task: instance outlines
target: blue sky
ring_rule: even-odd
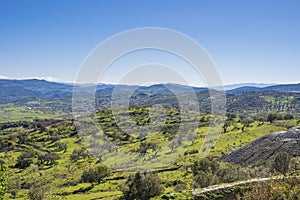
[[[60,81],[74,81],[79,70],[80,65],[92,49],[106,38],[125,30],[144,27],[160,27],[172,29],[183,33],[194,39],[205,48],[216,64],[218,69],[225,84],[247,82],[284,83],[299,82],[300,66],[300,1],[253,0],[249,1],[234,0],[197,0],[193,1],[155,0],[118,1],[114,0],[107,1],[103,0],[25,0],[0,0],[0,76],[16,78],[41,77],[51,77]]]

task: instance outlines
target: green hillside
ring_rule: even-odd
[[[300,167],[298,150],[291,150],[298,146],[288,136],[281,133],[285,139],[278,141],[260,139],[294,127],[300,125],[300,93],[294,91],[295,85],[280,87],[291,88],[290,92],[281,92],[269,91],[265,89],[245,92],[243,88],[237,89],[237,94],[226,93],[226,116],[214,115],[210,112],[212,99],[224,96],[223,92],[195,87],[197,100],[193,99],[193,93],[187,92],[188,88],[178,85],[171,85],[176,91],[176,95],[169,91],[164,84],[140,88],[131,96],[129,109],[118,106],[111,108],[111,92],[114,85],[99,85],[95,101],[96,113],[74,116],[72,112],[71,86],[34,80],[21,82],[4,80],[0,84],[9,92],[2,94],[0,108],[0,198],[9,199],[120,199],[126,200],[137,199],[146,200],[151,198],[156,199],[223,199],[225,193],[251,196],[251,192],[258,185],[245,186],[246,191],[232,188],[220,192],[215,190],[208,194],[202,192],[212,188],[218,188],[221,184],[237,183],[258,178],[277,176],[282,172],[273,167],[278,151],[288,152],[288,167],[283,173],[298,177]],[[86,99],[79,109],[86,110],[86,104],[92,100]],[[267,155],[263,161],[258,157],[249,158],[254,155]],[[199,104],[199,110],[190,107]],[[121,94],[118,100],[125,101]],[[86,93],[82,92],[80,97],[85,97]],[[130,86],[124,86],[127,92]],[[249,159],[242,159],[246,154]],[[181,98],[181,107],[178,105]],[[291,183],[286,183],[287,188]]]
[[[86,145],[80,138],[72,120],[39,119],[39,120],[4,123],[0,125],[1,130],[0,135],[0,159],[5,162],[8,167],[8,190],[4,199],[28,199],[32,193],[40,193],[47,199],[119,199],[128,186],[128,179],[133,173],[127,171],[110,169],[108,173],[98,182],[89,183],[82,176],[85,171],[105,166],[100,162],[109,163],[109,158],[104,162],[102,157],[95,157],[91,147],[92,143]],[[195,162],[200,160],[202,146],[209,124],[210,115],[198,113],[201,123],[195,130],[194,141],[189,144],[188,149],[174,148],[181,156],[174,160],[170,160],[168,165],[157,168],[156,173],[161,181],[163,193],[159,199],[171,198],[176,199],[192,198],[192,191],[194,187],[202,187],[201,181],[196,181],[199,177],[193,168]],[[179,110],[174,108],[167,108],[168,118],[162,130],[145,139],[134,134],[129,136],[117,127],[109,109],[102,110],[97,113],[96,118],[103,131],[92,135],[100,145],[100,139],[103,134],[111,141],[120,146],[120,151],[124,150],[143,156],[132,161],[138,163],[143,161],[139,159],[149,159],[153,156],[160,156],[172,152],[172,146],[165,145],[172,140],[180,122],[178,117]],[[258,121],[253,118],[247,124],[244,119],[238,116],[230,115],[227,119],[227,125],[216,144],[208,154],[211,159],[231,152],[234,148],[242,146],[266,134],[273,132],[285,130],[290,127],[299,125],[299,121],[295,119],[285,120],[276,120],[272,123],[268,122],[266,115],[264,120]],[[219,174],[222,169],[228,169],[228,164],[210,160],[206,162],[217,162],[219,166],[217,172],[205,172],[205,177],[210,180],[207,185],[230,181]],[[147,125],[149,117],[148,113],[150,108],[143,108],[133,107],[128,111],[131,115],[134,122]],[[237,167],[239,174],[231,180],[238,180],[255,176],[253,171],[261,169],[243,168]],[[131,157],[124,157],[120,155],[117,159],[134,159]],[[155,150],[165,147],[157,155]]]

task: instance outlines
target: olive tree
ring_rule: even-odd
[[[4,163],[0,163],[0,200],[2,200],[7,189],[7,168],[5,164]]]
[[[81,177],[81,179],[83,182],[87,182],[92,184],[96,182],[99,184],[105,177],[109,176],[110,172],[110,170],[107,166],[103,165],[99,165],[99,166],[89,168],[84,171]]]
[[[31,151],[27,151],[29,152],[24,152],[17,158],[17,162],[15,166],[16,167],[20,169],[24,169],[30,166],[33,162],[33,158],[35,157],[35,153]]]
[[[128,187],[123,193],[123,196],[120,198],[123,200],[148,200],[153,197],[159,196],[163,192],[163,188],[161,184],[161,182],[157,175],[156,175],[152,173],[137,173],[133,176],[130,176],[126,183]]]

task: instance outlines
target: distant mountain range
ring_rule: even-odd
[[[232,94],[242,94],[250,92],[263,92],[268,91],[285,92],[300,92],[300,83],[296,84],[291,84],[275,85],[259,88],[260,87],[247,86],[236,88],[237,89],[228,90],[225,92]]]
[[[1,93],[0,95],[0,99],[13,99],[20,98],[41,97],[56,97],[67,96],[71,95],[71,94],[73,90],[73,86],[71,85],[53,82],[49,82],[44,80],[33,79],[23,80],[11,80],[1,79],[0,82],[0,89]]]
[[[248,115],[260,113],[277,112],[286,112],[300,117],[300,84],[275,85],[263,87],[244,86],[230,90],[225,90],[226,96],[222,90],[210,89],[203,87],[193,87],[176,84],[157,84],[149,86],[117,85],[108,84],[88,85],[86,84],[73,86],[72,84],[67,84],[34,79],[26,80],[2,80],[0,82],[0,104],[13,103],[17,106],[32,106],[32,102],[44,102],[35,105],[35,108],[44,109],[44,105],[50,106],[52,110],[72,111],[72,103],[73,87],[79,87],[78,97],[82,98],[83,102],[90,102],[90,94],[95,95],[95,105],[97,109],[108,108],[112,106],[112,101],[116,105],[125,105],[129,102],[133,105],[143,106],[160,105],[171,107],[180,107],[183,109],[190,109],[190,105],[198,105],[201,112],[211,112],[212,99],[217,99],[226,97],[226,108],[227,112],[239,113],[243,115]],[[78,108],[84,110],[88,110],[87,106],[91,104],[82,103]],[[114,98],[116,101],[112,100],[112,94],[116,91],[118,91]]]
[[[261,83],[238,83],[240,84],[236,84],[224,85],[224,89],[227,90],[233,90],[239,88],[246,87],[250,87],[261,88],[270,86],[275,85],[279,85],[274,83],[269,84]],[[221,89],[221,87],[216,87],[216,89]]]
[[[24,80],[14,80],[0,79],[0,99],[4,100],[26,98],[34,97],[43,98],[48,98],[71,97],[73,90],[73,85],[69,84],[45,81],[45,80],[32,79]],[[157,84],[149,86],[116,85],[108,84],[98,84],[96,88],[95,85],[79,85],[80,88],[94,92],[95,87],[96,89],[96,95],[111,95],[116,87],[121,88],[123,92],[135,90],[135,93],[151,95],[160,94],[167,94],[174,93],[175,95],[193,92],[199,92],[203,91],[208,90],[208,88],[202,87],[193,87],[177,84]],[[300,92],[300,84],[292,84],[278,85],[264,86],[268,84],[260,84],[250,83],[249,85],[245,84],[239,84],[224,86],[226,93],[231,94],[238,95],[251,92],[263,92],[267,91],[286,92]]]

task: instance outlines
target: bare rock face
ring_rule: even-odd
[[[272,133],[264,136],[236,150],[231,153],[221,157],[220,160],[225,162],[229,162],[235,164],[244,165],[255,165],[269,162],[273,160],[277,153],[282,152],[286,152],[292,155],[296,156],[300,156],[300,127],[293,127],[286,131]]]

